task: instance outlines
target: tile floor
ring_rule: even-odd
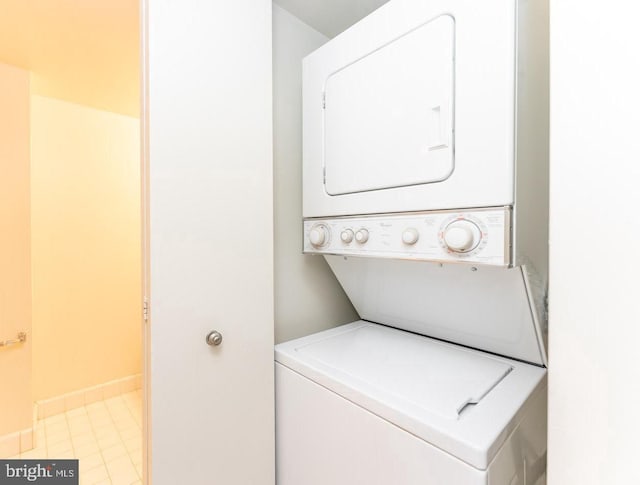
[[[121,485],[142,484],[142,392],[138,390],[96,402],[38,421],[36,429],[36,448],[19,455],[20,458],[79,458],[80,485]]]

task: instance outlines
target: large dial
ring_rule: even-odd
[[[452,222],[445,228],[443,236],[444,242],[449,249],[455,252],[464,253],[471,251],[480,244],[481,236],[481,231],[475,223],[467,219],[459,219]]]
[[[311,229],[309,233],[309,239],[312,245],[317,248],[321,247],[327,244],[329,240],[329,229],[326,225],[322,224],[315,224]]]

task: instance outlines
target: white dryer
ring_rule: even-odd
[[[502,238],[506,245],[501,265],[535,264],[542,280],[546,279],[548,188],[548,0],[392,0],[303,59],[303,216],[308,222],[329,217],[433,211],[456,211],[474,225],[459,224],[476,235],[470,247],[455,247],[430,255],[428,259],[467,260],[483,253],[482,241]],[[491,216],[492,234],[484,235],[482,224],[489,222],[478,209],[493,208],[506,213],[498,220]],[[344,247],[361,248],[360,243]]]

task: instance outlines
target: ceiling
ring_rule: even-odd
[[[328,37],[334,37],[388,1],[389,0],[274,0],[274,2],[316,30]]]
[[[139,116],[139,0],[0,0],[0,62],[20,67],[32,71],[32,91],[36,94],[57,98],[131,116]],[[274,0],[277,4],[328,37],[333,37],[386,2],[388,0]]]
[[[139,0],[0,0],[0,62],[23,68],[32,71],[32,89],[34,93],[65,100],[131,116],[139,116]]]

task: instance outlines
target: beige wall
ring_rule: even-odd
[[[139,123],[136,119],[40,96],[31,96],[31,115],[33,320],[33,396],[36,401],[139,372],[141,368],[140,290]]]
[[[0,63],[0,340],[15,339],[20,331],[28,332],[27,344],[0,348],[0,436],[27,428],[31,425],[32,412],[31,399],[31,303],[29,201],[29,72]]]
[[[318,256],[306,256],[302,254],[302,189],[301,185],[302,153],[302,110],[301,92],[302,58],[329,40],[280,7],[274,4],[273,9],[273,102],[274,129],[275,269],[275,334],[277,343],[352,321],[359,318],[324,259]]]

